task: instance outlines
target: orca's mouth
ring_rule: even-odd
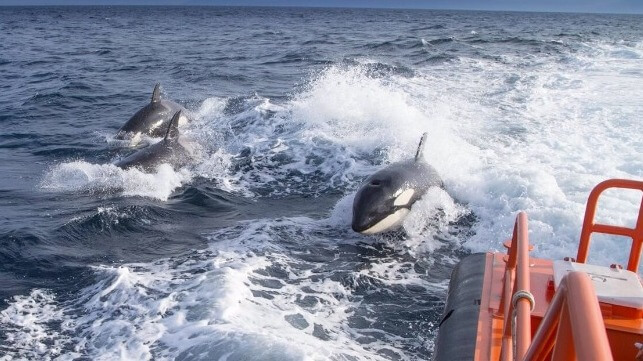
[[[396,207],[393,211],[375,219],[372,219],[369,223],[364,222],[362,223],[358,222],[352,224],[353,230],[362,234],[369,235],[392,231],[400,227],[410,211],[409,207]]]
[[[385,218],[385,216],[362,215],[353,213],[353,217],[351,227],[355,232],[361,233],[371,228]]]
[[[403,219],[410,210],[409,205],[397,206],[392,205],[393,201],[392,199],[386,206],[386,210],[380,209],[376,212],[365,213],[357,212],[353,208],[353,216],[351,226],[354,232],[365,234],[372,234],[368,231],[375,228],[379,228],[382,226],[382,222],[386,223],[389,222],[394,225],[399,225],[399,220]],[[396,218],[402,218],[395,221],[391,221],[391,217]]]
[[[370,224],[366,224],[359,222],[354,219],[351,225],[352,230],[358,233],[361,233],[366,230],[372,227],[375,223]]]

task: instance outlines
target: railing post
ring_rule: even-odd
[[[530,293],[530,288],[528,222],[526,213],[520,212],[516,218],[511,244],[508,250],[508,257],[506,266],[503,293],[500,304],[503,310],[504,321],[501,351],[501,360],[506,361],[522,358],[528,349],[531,339],[531,318],[530,314],[532,306],[533,298]],[[515,339],[513,334],[515,326]]]
[[[519,227],[518,228],[518,250],[517,248],[516,288],[512,297],[512,304],[517,290],[532,297],[532,301],[524,297],[516,298],[514,307],[516,307],[516,353],[515,358],[519,360],[523,358],[531,342],[531,312],[533,297],[530,292],[530,274],[529,251],[528,225],[526,213],[522,212],[518,216]]]
[[[510,324],[512,319],[511,311],[512,312],[511,298],[513,294],[514,276],[515,273],[513,269],[506,269],[505,274],[504,287],[502,299],[504,304],[503,310],[504,322],[504,329],[501,348],[501,361],[512,361],[514,358]]]
[[[643,198],[642,196],[641,204],[639,208],[639,213],[636,226],[632,237],[633,241],[631,249],[627,269],[633,272],[638,272],[640,261],[641,252],[643,247]]]
[[[572,324],[570,320],[569,304],[567,295],[563,295],[564,303],[560,310],[558,325],[551,361],[561,361],[576,360],[576,351],[574,345],[574,341]]]
[[[598,198],[604,189],[603,187],[605,182],[602,182],[591,191],[587,201],[585,214],[579,242],[579,246],[576,258],[576,262],[581,263],[585,263],[588,257],[590,238],[593,231],[596,208]]]
[[[573,330],[573,338],[576,354],[579,360],[596,361],[608,361],[613,360],[600,308],[593,284],[588,275],[582,272],[570,272],[567,276],[567,286],[568,292],[566,309],[567,308],[569,312],[570,320]]]
[[[596,295],[590,278],[583,272],[574,271],[566,275],[561,282],[549,307],[523,360],[524,361],[543,361],[553,349],[552,361],[575,359],[586,361],[613,361],[604,323]]]
[[[504,323],[503,330],[503,335],[501,341],[501,350],[500,361],[513,361],[513,351],[511,334],[511,330],[507,326],[508,319],[510,321],[512,307],[511,302],[511,298],[513,293],[516,259],[516,252],[518,241],[518,230],[518,216],[514,223],[514,228],[512,233],[512,237],[509,245],[505,244],[508,248],[505,269],[502,295],[499,309],[502,310]]]

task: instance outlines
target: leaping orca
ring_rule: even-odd
[[[421,139],[414,159],[393,163],[368,177],[356,193],[353,204],[352,230],[364,234],[373,234],[391,230],[398,228],[410,211],[412,205],[423,196],[430,187],[443,187],[443,182],[434,168],[427,163],[422,156],[427,133],[424,133]]]
[[[140,135],[145,134],[152,137],[159,137],[163,136],[170,120],[176,112],[182,110],[185,114],[185,109],[180,105],[172,101],[160,99],[160,84],[157,83],[153,91],[151,101],[145,106],[135,113],[118,131],[116,137],[118,139],[134,138]],[[183,114],[180,124],[187,122],[188,118]]]
[[[159,165],[163,163],[168,163],[175,168],[185,165],[193,156],[193,149],[190,143],[179,134],[178,127],[179,120],[182,115],[180,110],[174,114],[166,128],[164,138],[159,142],[137,151],[114,164],[117,166],[124,169],[136,167],[146,171],[152,171]]]

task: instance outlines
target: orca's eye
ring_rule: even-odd
[[[372,180],[370,183],[371,186],[380,186],[380,184],[381,184],[379,180]]]

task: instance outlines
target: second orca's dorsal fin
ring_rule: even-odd
[[[425,146],[425,144],[428,134],[426,131],[422,136],[420,141],[416,152],[415,159],[416,162],[421,160],[422,159]]]
[[[155,103],[160,101],[160,83],[157,83],[154,88],[151,100],[152,103]]]
[[[181,116],[182,110],[178,110],[174,115],[170,121],[165,135],[164,140],[166,140],[178,137],[179,133],[178,128],[179,120]]]

